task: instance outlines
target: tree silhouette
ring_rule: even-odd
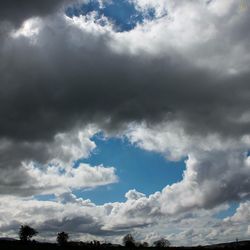
[[[159,248],[168,247],[171,245],[169,241],[163,238],[161,238],[161,239],[154,242],[153,244],[154,246]]]
[[[95,247],[100,247],[101,243],[99,242],[101,241],[95,240],[94,239],[93,244]]]
[[[19,230],[19,237],[21,241],[27,241],[29,240],[38,233],[36,230],[31,227],[27,225],[21,225],[20,229]]]
[[[124,236],[123,241],[124,246],[129,247],[134,247],[135,245],[135,241],[132,235],[130,234],[126,234],[128,235]]]
[[[57,234],[57,241],[59,245],[63,245],[67,244],[68,239],[69,237],[68,233],[62,232],[61,232]]]

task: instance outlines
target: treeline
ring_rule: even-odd
[[[84,246],[89,247],[101,247],[122,246],[118,244],[105,243],[101,243],[100,241],[95,240],[88,242],[69,242],[69,234],[63,231],[57,234],[57,242],[59,246],[74,245]],[[27,225],[22,225],[19,230],[19,237],[20,239],[23,243],[27,243],[31,241],[32,237],[38,234],[38,232],[33,228]],[[141,247],[145,248],[151,246],[146,242],[136,242],[134,238],[131,234],[128,234],[123,237],[123,245],[128,248]],[[170,246],[170,242],[167,239],[161,238],[160,239],[154,242],[152,246],[153,247],[161,248],[168,247]]]
[[[170,246],[170,242],[166,239],[162,238],[156,241],[151,245],[146,242],[136,242],[134,238],[131,234],[128,234],[123,237],[123,241],[122,245],[120,244],[102,243],[99,241],[95,240],[87,242],[79,241],[69,241],[69,234],[63,231],[57,234],[57,243],[39,242],[32,239],[32,238],[39,233],[33,228],[27,225],[22,225],[19,230],[19,240],[10,239],[0,240],[0,250],[65,250],[100,250],[104,249],[107,250],[111,249],[120,250],[128,250],[139,249],[143,250],[158,249],[162,249],[167,247],[170,250],[214,250],[212,249],[221,250],[227,250],[231,249],[236,250],[250,250],[250,241],[238,241],[229,243],[225,243],[214,245],[207,246],[185,247],[174,247]]]

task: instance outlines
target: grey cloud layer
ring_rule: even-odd
[[[249,73],[245,71],[234,74],[228,74],[197,65],[196,59],[186,57],[192,55],[187,51],[173,49],[173,45],[162,46],[161,56],[139,50],[134,54],[130,54],[126,49],[119,53],[115,53],[112,48],[116,35],[112,32],[99,32],[94,29],[88,28],[88,23],[83,29],[62,18],[56,17],[41,21],[37,25],[40,30],[37,35],[31,38],[20,37],[16,38],[7,37],[2,43],[0,53],[1,57],[0,68],[1,77],[0,114],[0,137],[16,140],[38,141],[51,140],[57,132],[67,130],[81,123],[97,122],[102,124],[106,121],[109,129],[113,130],[131,121],[138,121],[157,122],[165,118],[180,120],[185,128],[189,133],[217,133],[229,136],[240,136],[249,132]],[[192,48],[192,54],[198,57],[197,61],[207,59],[207,64],[217,63],[214,58],[216,54],[219,62],[226,65],[230,59],[236,63],[240,55],[227,54],[226,48],[220,49],[223,43],[228,42],[227,49],[233,51],[240,46],[242,51],[247,50],[248,37],[245,36],[244,28],[249,22],[249,16],[242,14],[242,17],[235,17],[235,22],[227,27],[223,24],[219,25],[221,34],[214,35],[206,42],[201,42]],[[214,23],[219,24],[220,18],[214,16]],[[248,118],[242,119],[242,115]]]
[[[17,25],[18,25],[23,21],[28,18],[38,16],[45,16],[53,12],[59,7],[66,2],[71,2],[68,0],[46,0],[42,1],[38,0],[24,0],[20,1],[16,0],[10,0],[8,1],[1,1],[0,6],[0,21],[8,21],[12,22]]]
[[[116,128],[127,122],[145,120],[149,122],[156,122],[169,113],[169,119],[180,119],[189,131],[202,133],[216,132],[228,135],[241,135],[249,132],[249,121],[239,121],[240,115],[248,112],[249,100],[248,73],[227,77],[216,76],[211,72],[190,66],[188,61],[182,61],[180,56],[168,56],[159,59],[153,58],[148,55],[135,55],[115,54],[108,48],[109,36],[91,34],[74,27],[68,25],[61,20],[62,30],[58,23],[54,28],[55,23],[45,25],[37,38],[37,44],[31,45],[27,38],[7,39],[1,49],[1,115],[0,136],[16,140],[48,140],[59,131],[67,130],[78,123],[101,122],[110,117],[109,128]],[[76,45],[73,40],[80,40]]]

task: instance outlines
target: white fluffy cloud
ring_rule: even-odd
[[[139,203],[134,200],[128,200],[123,203],[115,203],[98,206],[92,203],[88,200],[81,199],[70,193],[65,193],[60,195],[56,200],[46,201],[30,200],[10,197],[0,198],[0,235],[16,237],[18,229],[21,223],[26,223],[35,227],[39,232],[39,240],[44,238],[54,240],[58,231],[64,230],[70,233],[71,239],[84,240],[96,238],[100,240],[109,240],[116,243],[121,241],[122,237],[128,232],[132,232],[137,241],[147,241],[152,244],[154,240],[164,237],[170,240],[173,245],[189,245],[208,244],[215,243],[219,241],[226,241],[233,240],[237,237],[240,239],[246,239],[249,235],[248,228],[249,222],[247,212],[244,211],[249,204],[245,203],[241,204],[234,215],[223,220],[216,218],[216,214],[229,208],[227,205],[220,206],[214,209],[190,211],[174,216],[163,216],[159,221],[159,215],[153,220],[152,213],[145,204],[145,197],[141,197]],[[138,212],[135,217],[129,212],[129,207],[137,206]],[[155,200],[149,197],[153,203]]]
[[[249,199],[250,195],[250,174],[248,150],[249,146],[249,142],[248,137],[244,136],[240,140],[232,139],[225,139],[215,134],[204,137],[196,136],[191,136],[185,133],[178,123],[167,123],[152,127],[148,127],[143,124],[128,131],[128,137],[132,143],[146,150],[158,152],[164,155],[167,159],[174,160],[178,160],[185,159],[186,169],[183,175],[183,179],[179,182],[166,187],[163,189],[158,198],[160,207],[161,213],[169,215],[190,211],[193,209],[202,208],[208,209],[230,201],[237,201]]]
[[[131,190],[126,193],[127,201],[123,203],[118,203],[120,202],[107,204],[104,205],[108,208],[109,214],[107,221],[103,228],[110,230],[131,230],[138,227],[144,227],[153,223],[157,222],[161,215],[160,206],[160,201],[159,199],[160,193],[158,192],[154,194],[147,197],[145,195],[134,190]]]
[[[249,224],[250,212],[250,201],[246,201],[246,202],[241,203],[239,207],[237,209],[235,214],[231,217],[225,219],[225,222],[233,222],[241,224]]]
[[[102,231],[100,230],[102,218],[105,215],[104,210],[101,210],[96,207],[90,206],[88,202],[85,206],[83,201],[80,203],[69,202],[67,203],[63,203],[55,201],[48,201],[26,200],[8,197],[4,198],[1,198],[0,208],[1,214],[1,221],[0,225],[1,231],[9,233],[16,237],[19,226],[23,223],[33,225],[40,232],[41,238],[47,234],[50,235],[55,239],[56,233],[61,230],[65,230],[71,233],[88,233],[97,234]]]
[[[95,166],[91,166],[87,164],[80,163],[78,166],[74,166],[76,161],[88,158],[96,147],[95,143],[90,139],[98,130],[93,126],[87,126],[87,128],[75,130],[65,133],[56,134],[52,142],[46,143],[39,143],[35,145],[31,143],[27,143],[15,144],[7,140],[2,142],[0,152],[9,164],[14,163],[11,167],[7,168],[2,162],[3,168],[1,178],[1,182],[0,189],[3,194],[23,195],[46,194],[51,194],[63,192],[75,189],[93,188],[102,185],[112,184],[118,181],[114,167],[104,167],[103,165]],[[13,156],[4,155],[8,150],[12,150],[13,154],[19,156],[14,160],[8,160]],[[16,165],[15,172],[12,168]]]
[[[134,189],[133,190],[129,190],[125,195],[125,197],[129,200],[137,200],[143,197],[145,197],[145,194],[139,192]]]
[[[78,189],[91,188],[103,185],[111,184],[117,182],[118,179],[115,173],[115,167],[93,166],[88,165],[90,164],[85,164],[81,163],[78,167],[70,168],[66,170],[54,165],[40,168],[31,163],[24,166],[29,177],[29,179],[34,182],[27,186],[27,188],[33,188],[33,191],[37,189],[40,194],[52,194],[60,192],[64,192],[73,189]]]
[[[99,131],[94,127],[89,126],[86,128],[81,130],[73,131],[69,133],[60,133],[55,136],[53,144],[48,146],[50,146],[49,150],[51,155],[55,159],[49,160],[55,163],[59,164],[62,166],[72,165],[73,162],[81,158],[88,158],[90,154],[96,147],[95,143],[90,139],[94,134]]]

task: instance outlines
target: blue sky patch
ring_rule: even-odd
[[[44,201],[54,201],[55,199],[55,195],[54,194],[50,194],[48,195],[35,195],[34,198],[35,200]]]
[[[219,219],[224,219],[224,218],[233,216],[235,214],[237,207],[238,209],[239,203],[240,202],[232,202],[229,204],[229,208],[225,210],[221,211],[217,214],[216,215],[215,217]]]
[[[101,16],[105,16],[114,23],[117,31],[121,31],[119,32],[132,30],[137,24],[141,24],[146,20],[151,20],[155,18],[155,9],[148,9],[147,13],[142,12],[137,10],[134,4],[126,0],[115,0],[111,2],[107,2],[104,6],[100,6],[99,2],[96,0],[91,0],[89,3],[81,5],[80,7],[75,5],[70,7],[66,9],[66,15],[70,17],[84,15],[86,15],[94,11],[97,13],[97,18],[101,18]]]
[[[105,141],[100,134],[97,134],[91,139],[96,143],[97,147],[96,151],[91,155],[89,159],[84,159],[78,162],[77,165],[82,162],[90,164],[94,166],[102,164],[105,166],[113,166],[117,169],[116,173],[119,178],[119,182],[111,185],[100,187],[90,190],[77,191],[73,193],[78,197],[82,197],[85,199],[89,199],[98,204],[102,204],[108,202],[125,201],[124,195],[128,190],[133,189],[148,195],[161,190],[166,186],[177,182],[181,180],[185,166],[184,161],[176,162],[169,162],[161,155],[157,153],[145,151],[131,144],[125,139],[111,138]]]

